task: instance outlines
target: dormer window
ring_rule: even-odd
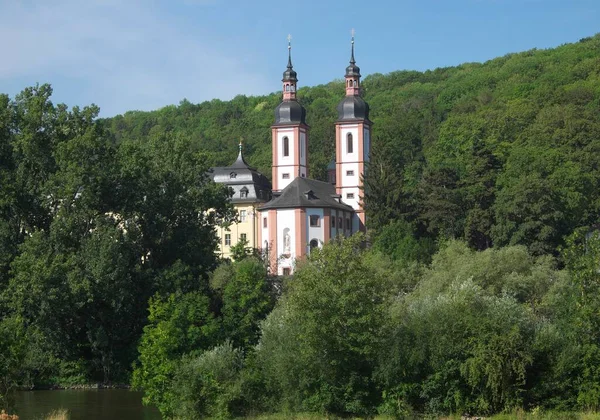
[[[240,191],[240,198],[248,198],[248,194],[249,190],[245,187],[243,187]]]
[[[233,172],[230,173],[230,178],[233,179],[235,179],[237,177],[237,173]]]
[[[349,154],[353,153],[353,138],[352,133],[348,133],[347,136],[347,153]]]
[[[316,198],[312,190],[307,190],[309,191],[305,191],[304,194],[306,198],[306,199],[310,200],[314,200]]]

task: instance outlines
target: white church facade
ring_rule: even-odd
[[[338,117],[335,123],[335,161],[328,167],[329,182],[310,179],[308,150],[309,138],[309,127],[306,123],[306,110],[298,101],[296,95],[298,79],[291,62],[291,47],[288,43],[288,63],[283,75],[283,100],[275,109],[275,120],[272,126],[272,188],[270,200],[259,203],[256,208],[258,227],[256,237],[251,246],[262,249],[263,253],[268,259],[272,274],[289,275],[293,273],[295,262],[338,235],[347,236],[365,229],[365,216],[362,200],[362,188],[371,145],[371,122],[369,118],[369,105],[361,98],[360,71],[354,59],[354,39],[352,39],[351,59],[345,74],[346,95],[337,106]],[[241,150],[237,161],[243,161]],[[226,174],[230,169],[220,168]]]

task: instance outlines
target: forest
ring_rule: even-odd
[[[365,179],[364,199],[368,233],[334,241],[299,262],[293,278],[271,277],[258,252],[239,246],[232,261],[219,261],[214,225],[236,220],[226,187],[212,183],[206,172],[213,166],[233,163],[242,137],[247,161],[270,177],[272,112],[281,99],[281,93],[192,104],[188,100],[150,112],[133,111],[111,118],[98,118],[98,106],[72,107],[53,103],[50,84],[28,87],[13,98],[0,93],[0,408],[10,408],[13,390],[86,384],[127,384],[145,391],[145,401],[158,407],[165,418],[241,417],[272,413],[311,413],[341,417],[382,415],[390,418],[456,414],[488,415],[515,411],[600,411],[600,147],[600,34],[555,48],[511,54],[482,63],[470,63],[423,72],[407,71],[368,75],[363,82],[363,96],[370,105],[373,124],[372,156]],[[335,106],[345,94],[342,80],[325,85],[299,88],[298,98],[308,111],[310,177],[326,179],[325,167],[334,157]]]

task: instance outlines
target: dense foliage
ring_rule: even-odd
[[[363,82],[364,99],[370,104],[373,127],[373,152],[365,194],[370,230],[377,231],[390,222],[400,220],[410,225],[417,238],[461,238],[477,249],[499,246],[522,244],[537,255],[556,252],[556,247],[577,227],[596,223],[600,204],[600,142],[600,34],[575,43],[548,50],[533,50],[497,58],[484,63],[471,63],[423,72],[405,71],[368,75]],[[176,133],[192,140],[209,153],[211,164],[228,165],[235,159],[238,140],[244,137],[246,158],[270,178],[272,113],[281,96],[275,94],[253,97],[238,96],[230,101],[215,100],[195,105],[187,101],[152,112],[129,112],[106,121],[117,139],[143,139],[161,133]],[[344,95],[343,82],[335,81],[326,85],[299,88],[298,97],[307,110],[307,122],[311,127],[309,144],[311,177],[326,180],[326,166],[334,157],[334,127],[337,104]],[[340,63],[340,77],[343,73],[344,63]]]
[[[600,35],[554,49],[512,54],[481,64],[474,63],[424,72],[404,71],[364,78],[364,97],[372,106],[373,150],[364,192],[370,234],[331,242],[298,263],[293,279],[271,279],[259,254],[242,244],[234,249],[234,261],[217,261],[214,224],[233,217],[228,190],[211,182],[205,174],[211,165],[232,163],[238,141],[243,136],[247,159],[268,176],[271,157],[270,123],[280,94],[194,104],[187,102],[152,112],[134,112],[101,121],[97,107],[73,108],[52,104],[50,85],[30,87],[12,99],[0,94],[0,406],[7,406],[14,387],[126,382],[145,390],[145,402],[155,404],[167,418],[229,417],[268,412],[309,412],[348,416],[468,413],[485,415],[515,409],[600,410],[600,240],[597,232],[600,197]],[[310,157],[312,176],[324,179],[326,166],[333,157],[335,106],[344,94],[341,82],[299,90],[311,126]]]

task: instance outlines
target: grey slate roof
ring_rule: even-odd
[[[324,182],[300,177],[296,177],[293,181],[280,192],[279,196],[270,201],[259,209],[261,211],[270,209],[293,208],[307,207],[312,208],[332,208],[345,211],[353,211],[353,207],[338,201],[339,195],[336,194],[336,190],[334,185]]]
[[[284,100],[276,107],[274,112],[275,120],[275,125],[302,124],[306,124],[306,110],[300,103],[295,100]]]
[[[214,182],[225,184],[231,187],[234,191],[232,198],[232,203],[256,202],[258,201],[265,202],[271,199],[271,184],[268,179],[254,168],[250,167],[244,159],[241,150],[236,160],[232,165],[224,167],[217,167],[211,168],[210,174]],[[242,197],[242,192],[246,192],[245,197]]]
[[[338,121],[359,121],[369,120],[369,105],[359,96],[347,96],[339,102],[337,106],[338,116]]]

